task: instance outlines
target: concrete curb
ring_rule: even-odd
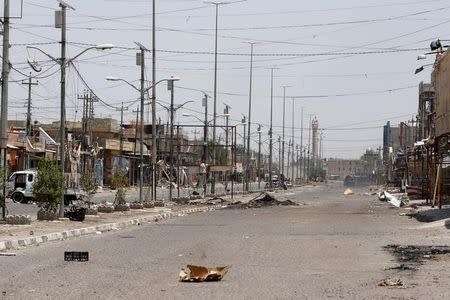
[[[154,215],[112,223],[103,224],[95,226],[77,229],[67,230],[59,232],[50,233],[38,236],[35,236],[19,239],[6,240],[0,241],[0,251],[27,248],[25,247],[34,246],[49,242],[66,240],[66,239],[95,234],[98,232],[106,232],[114,230],[118,230],[137,225],[146,222],[156,222],[168,219],[182,215],[190,214],[200,212],[205,212],[223,208],[222,204],[206,207],[198,207],[186,209],[175,212],[165,212]]]

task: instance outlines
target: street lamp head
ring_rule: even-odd
[[[114,45],[109,43],[105,43],[107,44],[100,44],[95,46],[96,49],[99,50],[108,50],[114,48]]]
[[[27,61],[28,65],[36,72],[38,72],[38,73],[42,71],[42,68],[37,61],[33,60],[29,57],[28,56]]]
[[[424,67],[422,66],[420,67],[415,70],[415,74],[417,74],[423,71],[424,69]]]
[[[427,58],[428,57],[424,54],[420,55],[418,55],[417,60],[423,60]]]
[[[111,76],[107,76],[106,79],[108,81],[119,81],[122,79],[115,77]]]
[[[222,117],[230,117],[230,114],[229,113],[226,113],[222,114]]]
[[[171,76],[170,78],[166,78],[165,80],[170,81],[178,81],[181,79],[178,77]]]
[[[434,51],[440,49],[442,49],[442,46],[440,41],[439,39],[436,41],[431,42],[430,47],[431,50]]]
[[[187,117],[191,117],[192,115],[193,114],[183,113],[182,112],[182,116]]]

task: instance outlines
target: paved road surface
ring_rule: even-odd
[[[135,228],[22,250],[14,257],[1,257],[0,293],[4,291],[4,299],[256,299],[438,299],[450,299],[450,258],[428,261],[416,271],[385,270],[385,267],[396,265],[395,259],[381,248],[388,244],[449,245],[450,241],[448,233],[439,229],[417,229],[422,225],[411,219],[399,216],[398,211],[370,197],[356,195],[347,197],[342,195],[342,187],[310,187],[305,191],[284,196],[305,205],[294,207],[277,207],[261,209],[234,210],[230,209],[172,219],[158,224],[145,224]],[[178,272],[186,263],[210,266],[233,265],[222,282],[193,284],[178,282]],[[90,252],[90,261],[86,263],[63,262],[64,250],[84,250]],[[377,287],[377,282],[388,277],[402,278],[406,288]]]

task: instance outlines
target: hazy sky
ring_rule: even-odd
[[[295,142],[300,143],[300,109],[304,107],[305,128],[311,114],[319,119],[320,127],[324,129],[324,152],[327,157],[359,157],[366,148],[382,146],[382,126],[388,119],[395,123],[410,119],[417,110],[417,90],[420,81],[429,81],[431,67],[426,67],[424,72],[414,76],[415,68],[434,60],[416,61],[417,55],[426,52],[431,41],[437,38],[446,39],[450,28],[450,2],[443,0],[374,0],[370,1],[354,0],[339,1],[331,0],[304,1],[294,0],[248,0],[248,1],[220,6],[219,29],[218,113],[223,113],[224,103],[230,104],[234,124],[248,111],[250,41],[255,43],[252,122],[262,123],[266,134],[268,129],[270,105],[270,68],[275,66],[274,92],[275,96],[274,127],[275,137],[281,133],[282,115],[282,86],[287,86],[287,139],[291,138],[291,96],[297,96],[295,107]],[[77,10],[68,12],[68,54],[72,57],[90,44],[111,43],[120,48],[104,52],[92,51],[79,58],[75,63],[87,83],[103,101],[118,107],[123,100],[128,105],[139,97],[138,93],[125,84],[106,82],[105,76],[118,76],[138,84],[140,72],[135,63],[135,40],[151,48],[151,0],[67,0]],[[200,89],[206,91],[212,96],[214,59],[214,7],[199,0],[158,0],[157,5],[157,79],[174,75],[180,77],[175,94],[175,102],[196,101],[178,113],[178,122],[199,123],[195,119],[182,117],[181,113],[203,112]],[[25,45],[34,44],[58,58],[60,31],[54,27],[54,11],[59,8],[56,0],[24,0],[23,19],[13,19],[11,33],[11,59],[14,67],[26,75],[32,70],[25,64],[27,55],[38,60],[47,60],[44,56],[32,50],[27,53]],[[46,122],[59,120],[59,69],[51,62],[44,62],[42,71],[38,86],[33,88],[33,119]],[[82,101],[76,98],[86,88],[73,69],[69,67],[67,86],[67,120],[80,120],[82,112]],[[20,83],[25,77],[16,71],[11,72],[9,118],[25,119],[26,87]],[[95,105],[95,116],[119,118],[119,112],[99,103]],[[168,102],[171,97],[164,84],[157,89],[158,101]],[[125,120],[134,120],[137,102],[125,114]],[[148,52],[146,76],[151,80],[151,58]],[[165,110],[158,106],[158,114],[164,122],[168,116]],[[308,134],[306,129],[303,137],[306,144]],[[19,0],[11,0],[13,6]]]

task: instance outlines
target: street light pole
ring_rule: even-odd
[[[271,86],[270,103],[271,101],[270,108],[270,118],[269,139],[269,187],[271,191],[273,187],[272,180],[272,173],[273,153],[273,74],[274,68],[272,68],[271,71]]]
[[[307,168],[306,181],[309,182],[310,171],[311,159],[310,154],[311,144],[311,140],[312,122],[312,114],[310,114],[309,124],[308,137],[308,142],[307,159]]]
[[[173,149],[174,151],[173,139],[174,131],[173,133],[174,127],[174,89],[173,84],[169,84],[169,89],[171,92],[170,113],[170,158],[169,183],[169,201],[172,201],[173,194],[172,196],[173,191],[172,180],[171,180],[173,168]]]
[[[303,121],[304,113],[303,115],[304,109],[305,108],[301,107],[301,133],[300,150],[300,173],[303,173],[304,176],[304,173],[302,171],[302,165],[304,157],[303,155],[302,157],[303,141]],[[300,176],[300,181],[302,180],[303,176]]]
[[[282,136],[281,155],[281,167],[280,165],[281,172],[279,173],[284,174],[284,164],[285,160],[284,156],[285,152],[285,120],[286,100],[286,90],[287,86],[283,86],[283,105],[282,124]]]
[[[251,47],[250,60],[250,72],[249,87],[249,91],[248,122],[247,144],[246,161],[247,166],[246,171],[246,182],[245,191],[249,191],[250,169],[250,145],[251,123],[251,119],[252,97],[252,86],[253,64],[253,53],[254,43],[250,43]]]
[[[2,70],[1,77],[2,82],[1,101],[1,152],[2,150],[1,156],[3,171],[2,169],[3,174],[0,177],[4,178],[2,194],[2,200],[0,204],[2,208],[2,219],[6,218],[6,182],[8,173],[7,152],[7,148],[8,136],[7,131],[8,123],[8,81],[10,69],[9,54],[9,46],[10,9],[9,0],[4,0],[3,34]]]
[[[226,161],[227,166],[229,161],[228,159],[229,158],[228,156],[229,138],[229,110],[230,106],[226,104],[225,105],[224,113],[226,117],[226,130],[225,136],[226,134],[225,141],[225,147],[226,153],[225,152]],[[228,175],[226,171],[225,176],[225,183],[226,191],[228,188]],[[224,192],[227,193],[227,191]]]
[[[204,112],[204,129],[203,148],[203,161],[206,165],[207,163],[207,150],[208,144],[207,146],[208,127],[208,96],[205,92],[203,100],[203,105],[205,109]]]
[[[214,62],[214,87],[213,118],[213,138],[212,136],[213,149],[212,160],[214,165],[216,162],[215,148],[216,140],[216,126],[217,104],[217,76],[218,54],[218,12],[220,3],[215,3],[215,39]],[[212,173],[212,178],[211,193],[215,195],[215,172]]]
[[[144,105],[145,83],[145,52],[145,48],[141,46],[140,49],[140,60],[139,62],[141,71],[140,86],[140,143],[140,153],[139,186],[139,202],[143,202],[143,192],[144,170],[143,143],[144,121]]]
[[[261,129],[261,125],[258,125],[258,129],[257,131],[259,136],[258,143],[258,159],[257,163],[258,165],[257,169],[258,183],[258,190],[262,189],[261,188],[261,175],[260,177],[261,169],[261,135],[262,131]]]
[[[295,136],[294,128],[295,122],[295,99],[293,96],[292,101],[292,122],[291,126],[292,142],[292,149],[291,166],[291,170],[292,174],[291,179],[291,184],[294,180],[295,182],[294,163],[294,154]]]
[[[152,154],[151,158],[152,162],[152,200],[156,202],[157,184],[157,173],[156,169],[157,157],[157,139],[156,122],[157,124],[156,117],[156,89],[152,89],[152,100],[151,104],[152,114]],[[156,0],[153,0],[152,5],[152,83],[156,83],[156,4]]]
[[[242,122],[244,130],[243,131],[243,153],[242,158],[243,172],[242,177],[243,175],[243,192],[245,192],[245,187],[246,177],[248,166],[247,164],[247,167],[245,162],[246,152],[246,124],[247,126],[246,120],[246,116],[243,116]]]
[[[61,104],[60,119],[60,163],[62,176],[64,176],[65,170],[65,121],[66,116],[65,105],[65,93],[66,61],[66,12],[67,6],[64,2],[60,2],[61,12],[61,56],[60,60],[61,68],[61,79],[60,84],[61,92],[60,106]],[[64,216],[64,197],[65,185],[63,179],[63,191],[61,199],[59,214],[60,218]]]

